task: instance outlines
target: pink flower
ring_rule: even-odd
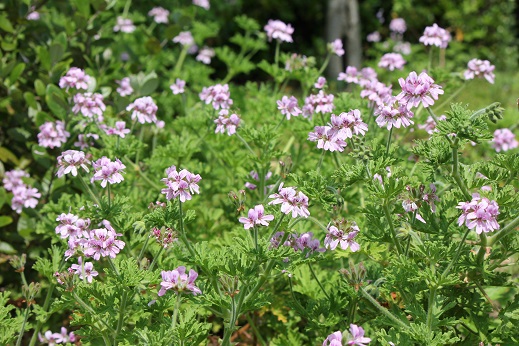
[[[230,93],[228,84],[223,85],[218,84],[208,87],[204,87],[202,91],[199,95],[200,99],[207,104],[212,103],[213,108],[217,110],[221,108],[222,109],[228,109],[233,104],[233,100],[230,97]]]
[[[107,109],[103,101],[103,95],[96,93],[85,93],[83,94],[79,93],[73,96],[74,104],[72,111],[76,114],[80,113],[84,116],[92,120],[94,119],[94,116],[97,116],[97,122],[101,122],[104,120],[103,116],[103,112]]]
[[[309,132],[308,139],[310,141],[317,142],[317,148],[327,150],[332,152],[337,151],[342,152],[347,145],[347,143],[337,135],[337,131],[330,126],[314,126],[314,132]]]
[[[336,136],[342,140],[346,140],[346,138],[352,138],[353,134],[358,135],[364,136],[366,131],[368,131],[367,124],[362,121],[360,112],[357,108],[346,113],[344,112],[338,116],[333,114],[331,116],[331,122],[329,125],[336,132]]]
[[[280,42],[293,42],[292,36],[294,29],[290,24],[286,24],[279,20],[269,20],[267,25],[265,25],[264,30],[266,31],[269,42],[273,39],[277,39]]]
[[[239,222],[244,224],[244,229],[249,229],[257,225],[268,226],[270,221],[274,220],[274,216],[269,214],[270,215],[264,215],[264,209],[263,205],[256,205],[253,209],[248,210],[248,217],[240,217]]]
[[[409,111],[413,107],[418,107],[421,102],[425,108],[433,105],[435,100],[437,100],[439,95],[444,93],[440,85],[434,84],[434,80],[423,71],[419,76],[413,70],[406,79],[400,78],[399,83],[402,88],[402,92],[395,98],[402,104],[406,104]]]
[[[292,217],[295,218],[299,216],[306,218],[310,215],[308,208],[308,197],[300,191],[296,194],[296,188],[292,187],[283,188],[283,183],[281,183],[278,189],[278,193],[270,195],[269,198],[273,198],[275,199],[268,204],[281,204],[281,212],[287,214],[292,213]]]
[[[162,278],[161,287],[158,293],[158,296],[164,296],[167,290],[172,290],[178,294],[185,293],[192,293],[193,295],[197,295],[202,293],[200,289],[193,284],[198,276],[197,272],[191,269],[189,272],[189,277],[186,273],[186,268],[183,266],[179,266],[178,268],[171,271],[162,271],[161,274]]]
[[[189,31],[183,31],[185,32],[180,32],[177,36],[172,39],[172,41],[176,43],[180,43],[183,46],[187,46],[189,47],[194,45],[195,43],[194,39],[192,35]]]
[[[366,40],[369,42],[380,42],[381,38],[381,36],[379,32],[377,31],[375,31],[367,35]]]
[[[450,33],[446,30],[440,27],[434,22],[433,26],[427,27],[425,28],[423,36],[420,37],[419,42],[421,42],[425,45],[433,45],[442,48],[446,48],[451,40]]]
[[[118,159],[112,161],[105,156],[92,163],[95,173],[91,179],[91,183],[98,180],[101,180],[101,185],[104,189],[107,185],[107,183],[116,184],[122,182],[124,179],[121,173],[125,173],[123,170],[127,167]]]
[[[328,336],[323,343],[322,346],[342,346],[342,332],[340,331],[336,331]]]
[[[185,81],[178,78],[177,78],[174,84],[171,85],[170,88],[175,95],[184,93],[184,88],[186,84],[186,82]]]
[[[386,85],[378,81],[376,77],[372,79],[367,79],[363,78],[359,80],[359,85],[363,88],[360,93],[361,98],[367,98],[371,103],[369,104],[381,105],[387,98],[392,96],[392,85]]]
[[[405,20],[402,18],[396,18],[392,19],[389,25],[389,27],[390,31],[391,31],[398,34],[403,34],[406,32],[407,28]]]
[[[121,137],[121,138],[125,138],[126,134],[130,133],[132,131],[131,130],[126,128],[126,122],[122,121],[119,121],[115,123],[115,127],[113,128],[107,128],[109,127],[104,128],[105,133],[108,135],[117,135]]]
[[[40,334],[42,333],[38,333],[38,336],[40,343],[45,343],[49,345],[50,346],[54,346],[59,343],[56,341],[59,339],[61,339],[61,334],[57,333],[51,333],[53,332],[49,330],[45,332],[43,336]]]
[[[31,11],[28,15],[27,13],[26,19],[32,21],[41,19],[40,18],[40,13],[36,11]]]
[[[125,18],[119,16],[117,19],[116,25],[113,27],[113,31],[116,32],[130,33],[134,32],[136,28],[133,24],[133,22],[131,19]]]
[[[77,176],[78,168],[83,168],[86,172],[90,172],[87,166],[91,162],[85,157],[85,153],[81,151],[72,150],[68,150],[63,152],[57,159],[58,163],[58,170],[56,174],[57,177],[60,178],[64,175],[71,173],[73,176]]]
[[[37,189],[24,184],[24,185],[14,187],[12,191],[13,197],[11,203],[11,208],[19,214],[22,212],[22,208],[35,208],[38,203],[38,198],[41,198],[41,194],[39,193]]]
[[[379,67],[387,69],[391,71],[397,69],[401,70],[406,62],[400,54],[396,53],[387,53],[382,56],[379,63],[378,64]]]
[[[157,121],[156,113],[158,109],[157,105],[155,103],[151,97],[147,96],[146,97],[142,97],[135,100],[134,102],[127,106],[126,111],[132,111],[131,119],[133,120],[137,119],[137,121],[142,124],[149,123],[156,123]]]
[[[302,113],[302,110],[298,107],[298,103],[297,99],[293,96],[289,97],[287,96],[283,96],[282,99],[277,101],[278,108],[281,112],[281,114],[286,115],[288,121],[289,120],[291,116],[297,116]]]
[[[69,88],[82,89],[88,90],[88,84],[90,80],[90,76],[85,73],[82,69],[75,67],[71,67],[65,76],[61,77],[59,83],[60,88],[64,88],[68,90]]]
[[[461,209],[462,213],[458,220],[458,226],[465,224],[470,229],[476,229],[477,234],[492,232],[500,228],[496,218],[499,213],[499,206],[494,200],[490,201],[488,198],[482,197],[476,193],[472,195],[472,200],[469,202],[460,202],[456,208]]]
[[[317,79],[317,81],[314,85],[315,88],[319,89],[323,89],[326,84],[326,78],[321,76]]]
[[[219,117],[213,122],[218,125],[216,126],[215,133],[222,133],[222,134],[226,131],[229,136],[230,136],[236,133],[236,129],[241,121],[240,117],[236,114],[229,115],[229,109],[222,109],[219,113]]]
[[[134,91],[134,90],[131,85],[129,77],[125,77],[121,80],[115,82],[120,85],[119,86],[116,90],[122,98],[123,97],[128,96],[132,94]]]
[[[476,77],[480,77],[478,78],[484,77],[489,83],[494,84],[495,77],[494,72],[495,66],[490,64],[491,63],[487,60],[473,59],[468,62],[468,69],[464,72],[464,76],[466,80],[474,79]]]
[[[357,84],[359,83],[358,72],[356,67],[352,66],[347,66],[345,72],[340,72],[337,79],[340,81],[345,81],[348,83],[352,83]]]
[[[341,40],[339,39],[337,39],[332,42],[328,44],[328,49],[331,53],[336,55],[340,57],[344,55],[345,53],[344,49],[343,48],[343,44]]]
[[[92,262],[88,262],[82,263],[82,259],[80,256],[78,259],[78,264],[72,264],[71,266],[71,270],[73,270],[74,274],[78,275],[81,280],[85,280],[85,278],[88,283],[92,283],[93,279],[93,277],[98,276],[98,272],[94,270]]]
[[[196,58],[197,61],[200,61],[205,64],[210,64],[211,62],[211,57],[212,59],[215,55],[215,53],[214,49],[204,46],[199,52]]]
[[[22,179],[24,177],[29,177],[30,175],[26,172],[22,170],[13,170],[5,172],[5,175],[3,179],[4,188],[8,191],[12,191],[14,188],[25,185],[25,184]]]
[[[106,228],[102,228],[91,230],[88,234],[88,238],[86,243],[84,252],[85,256],[94,258],[95,260],[99,260],[101,256],[106,257],[115,258],[118,253],[123,249],[125,245],[124,241],[119,240],[116,238],[123,235],[116,233],[108,221],[104,219],[103,223]]]
[[[364,332],[363,328],[354,324],[350,324],[350,330],[351,338],[347,341],[347,345],[350,345],[365,346],[366,344],[371,342],[371,338],[364,337]]]
[[[170,166],[166,171],[167,177],[160,180],[165,183],[167,187],[161,190],[161,194],[162,193],[166,195],[166,199],[170,200],[178,197],[183,204],[187,200],[191,200],[192,198],[191,194],[195,193],[199,194],[199,187],[197,183],[202,179],[199,174],[194,174],[184,169],[179,172],[177,172],[176,166]]]
[[[161,7],[155,7],[147,13],[149,14],[147,15],[154,17],[154,21],[157,23],[167,23],[169,22],[168,17],[170,13],[169,11]]]
[[[334,94],[327,94],[321,89],[318,94],[312,94],[308,96],[305,100],[305,105],[309,105],[313,109],[312,113],[320,113],[324,114],[327,113],[331,113],[335,107],[333,103],[334,99]]]
[[[497,152],[506,151],[519,147],[519,144],[514,135],[512,131],[507,128],[497,129],[494,133],[494,137],[492,141],[492,145]]]
[[[61,147],[62,144],[66,143],[67,139],[71,134],[65,130],[65,126],[64,122],[60,121],[55,122],[46,122],[39,127],[40,133],[37,134],[38,140],[38,144],[43,147],[51,148],[52,149],[56,147]]]
[[[56,337],[56,343],[60,343],[65,344],[69,342],[73,344],[76,340],[75,334],[72,332],[68,333],[67,329],[65,327],[61,327],[61,333],[54,333],[54,334]]]
[[[70,238],[71,239],[78,239],[83,237],[83,232],[87,232],[90,225],[90,219],[82,219],[75,215],[70,213],[66,214],[62,213],[55,219],[61,223],[55,228],[56,234],[59,234],[62,239]]]
[[[393,49],[395,52],[400,53],[405,55],[409,55],[411,52],[411,44],[408,42],[398,42],[394,45]]]
[[[385,125],[389,131],[393,127],[399,128],[402,127],[407,127],[414,123],[411,119],[414,115],[406,106],[399,103],[395,98],[390,98],[387,103],[381,105],[375,110],[374,115],[378,115],[376,122],[379,127],[384,127]]]
[[[210,4],[209,0],[193,0],[193,4],[197,6],[201,7],[207,10],[211,9],[210,8]]]
[[[333,226],[328,225],[328,232],[325,238],[324,245],[331,250],[335,250],[340,243],[341,249],[345,250],[349,247],[353,253],[360,250],[360,245],[353,240],[360,231],[360,230],[355,222],[348,222],[346,231]]]

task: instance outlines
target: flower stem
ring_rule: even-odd
[[[433,287],[435,288],[430,288],[430,292],[429,296],[428,307],[426,322],[426,325],[429,331],[432,332],[432,327],[433,313],[435,309],[435,307],[437,287]]]
[[[459,140],[457,137],[452,143],[451,148],[452,146],[452,157],[453,161],[452,168],[452,176],[461,190],[467,200],[471,200],[471,195],[469,191],[459,174],[459,169],[458,148],[458,144]]]
[[[187,52],[189,48],[187,45],[184,45],[182,50],[175,66],[173,75],[176,77],[178,77],[182,66],[185,59],[187,55]]]
[[[52,294],[56,285],[55,283],[51,283],[48,289],[46,297],[43,306],[43,311],[47,312],[51,302]],[[43,322],[39,320],[33,332],[33,334],[30,341],[29,346],[33,346],[35,345],[38,338],[38,334],[41,329]]]
[[[128,296],[126,291],[123,291],[120,303],[119,313],[119,317],[116,329],[113,340],[114,340],[112,345],[117,346],[117,338],[122,328],[122,327],[124,320],[124,315],[126,308],[127,300]]]
[[[392,126],[389,132],[386,146],[386,156],[388,155],[390,147],[392,137],[393,127],[394,126]]]
[[[72,294],[77,303],[87,311],[90,313],[94,320],[100,321],[111,333],[115,333],[115,332],[112,327],[110,327],[104,319],[98,317],[96,313],[93,309],[93,308],[88,305],[79,297],[75,291],[73,291]]]
[[[171,329],[174,329],[176,326],[178,313],[180,308],[181,300],[181,294],[177,292],[177,296],[173,314],[172,319]]]
[[[97,204],[97,206],[101,207],[100,201],[99,200],[92,190],[85,181],[83,176],[80,174],[79,173],[80,180],[87,191],[90,195],[93,201],[93,202]]]
[[[257,155],[252,149],[248,143],[237,133],[236,134],[237,138],[241,141],[243,142],[246,147],[251,153],[254,157],[257,157]]]
[[[407,324],[406,324],[400,319],[395,316],[389,311],[385,308],[380,305],[362,286],[359,289],[363,297],[370,301],[374,307],[378,309],[381,313],[392,321],[396,323],[399,327],[405,330],[409,329]]]
[[[499,240],[515,230],[519,225],[519,216],[518,216],[514,219],[503,228],[495,234],[489,240],[489,246],[491,246],[499,241]]]
[[[23,321],[19,334],[17,341],[16,346],[20,346],[22,341],[23,336],[25,331],[26,324],[29,317],[30,309],[30,305],[29,298],[27,302],[27,307],[25,313]]]
[[[387,203],[384,203],[382,207],[391,232],[391,238],[396,248],[399,255],[403,253],[402,247],[401,246],[397,239],[396,233],[391,216]]]
[[[317,168],[317,172],[319,172],[321,168],[323,161],[324,156],[325,154],[325,150],[323,149],[321,154]]]
[[[326,68],[329,62],[331,55],[331,53],[328,53],[323,64],[320,69],[318,73],[319,75],[323,75],[322,74]]]
[[[471,230],[472,229],[467,229],[462,239],[461,240],[455,255],[452,260],[444,271],[441,275],[441,279],[444,279],[449,273],[452,267],[457,261],[460,255],[461,251],[461,250],[466,239]]]
[[[157,261],[157,260],[164,249],[165,248],[161,246],[160,250],[159,251],[155,257],[154,258],[148,269],[150,271],[152,271]]]
[[[275,64],[277,68],[279,64],[279,57],[280,45],[280,41],[278,40],[276,40],[275,57]]]
[[[313,277],[317,282],[321,290],[328,300],[331,300],[330,297],[324,288],[322,284],[318,278],[311,264],[312,263],[308,263],[308,266]]]

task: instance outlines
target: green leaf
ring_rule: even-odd
[[[2,30],[10,33],[14,33],[14,29],[11,23],[7,17],[7,14],[3,13],[4,14],[0,15],[0,29],[2,29]]]
[[[38,104],[35,97],[33,93],[29,92],[25,92],[24,95],[24,99],[29,107],[36,109],[38,108]]]
[[[47,104],[51,110],[55,115],[61,119],[64,119],[68,113],[69,107],[63,96],[62,92],[59,88],[52,84],[50,84],[47,86],[45,99]]]
[[[49,52],[46,47],[40,45],[37,49],[37,53],[40,63],[44,70],[48,71],[51,67],[51,60]]]
[[[20,76],[23,72],[25,68],[26,65],[23,63],[18,63],[13,69],[9,77],[10,83],[12,84],[16,81],[17,81]]]
[[[16,252],[16,250],[8,243],[2,241],[1,243],[0,241],[0,253],[11,254],[17,253]]]
[[[37,96],[44,96],[46,92],[45,84],[39,79],[36,79],[34,83],[35,88]]]
[[[90,1],[86,0],[74,0],[73,2],[77,9],[79,13],[80,13],[86,17],[88,17],[90,14]]]
[[[19,161],[15,154],[14,154],[8,149],[4,147],[0,147],[0,161],[5,162],[11,162],[17,166],[19,165]]]
[[[65,51],[65,49],[61,44],[57,43],[53,43],[50,47],[49,49],[49,53],[51,65],[54,65],[61,60]]]
[[[12,223],[13,219],[9,216],[0,216],[0,227],[3,227],[8,225]]]

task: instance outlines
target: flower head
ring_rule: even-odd
[[[355,222],[347,222],[345,225],[345,230],[332,225],[328,225],[328,232],[325,238],[324,245],[331,250],[335,250],[339,244],[341,249],[345,250],[349,247],[353,253],[360,250],[360,246],[354,239],[360,231],[359,228]]]
[[[12,189],[13,197],[11,203],[11,208],[19,214],[22,212],[22,208],[35,208],[38,203],[38,199],[41,198],[41,193],[39,193],[37,189],[24,184],[16,187]]]
[[[473,79],[477,77],[484,77],[489,83],[494,84],[495,77],[494,72],[495,66],[491,64],[488,60],[473,59],[468,62],[467,70],[464,73],[464,77],[466,80]]]
[[[86,172],[90,172],[87,166],[91,162],[85,157],[85,153],[81,151],[72,150],[68,150],[63,152],[57,159],[58,163],[58,170],[56,174],[57,177],[60,178],[64,175],[71,173],[73,176],[77,176],[78,168],[83,168]]]
[[[88,283],[92,283],[94,276],[98,276],[98,272],[93,268],[93,264],[92,262],[88,262],[82,263],[82,259],[80,256],[78,259],[78,264],[73,264],[71,265],[71,269],[74,273],[74,274],[78,275],[81,280],[85,280],[85,278]]]
[[[419,42],[421,42],[425,45],[433,45],[442,48],[446,48],[451,40],[451,36],[448,31],[440,27],[434,22],[433,26],[427,27],[425,28],[423,36],[420,37]]]
[[[174,84],[171,85],[170,88],[171,89],[173,94],[178,95],[176,94],[181,94],[185,92],[184,88],[186,84],[186,82],[185,81],[178,78],[177,78]]]
[[[157,105],[155,103],[151,97],[147,96],[146,97],[142,97],[135,100],[134,102],[127,106],[126,111],[132,111],[131,119],[133,120],[137,119],[137,121],[142,124],[149,123],[156,123],[157,121],[156,113],[158,109]]]
[[[323,89],[325,87],[326,83],[326,78],[321,76],[319,76],[315,84],[314,85],[315,88],[319,89]]]
[[[366,40],[369,42],[380,42],[381,38],[381,36],[379,32],[378,31],[374,31],[366,36]]]
[[[80,113],[84,116],[92,120],[96,115],[98,123],[104,121],[103,112],[107,109],[103,101],[103,96],[98,93],[78,93],[73,97],[74,105],[72,111],[76,114]]]
[[[118,253],[123,249],[125,245],[124,241],[116,239],[123,235],[116,232],[107,220],[103,220],[103,224],[105,228],[94,229],[89,232],[84,251],[85,256],[95,258],[93,259],[98,260],[102,257],[106,257],[115,258]]]
[[[148,15],[153,17],[155,22],[158,23],[167,23],[169,22],[168,17],[170,13],[169,11],[161,7],[154,7],[153,9],[148,12]]]
[[[274,216],[269,214],[270,215],[265,215],[263,205],[257,205],[253,209],[248,210],[248,217],[240,217],[239,222],[244,224],[244,228],[249,229],[257,225],[268,226],[270,221],[274,220]]]
[[[390,31],[391,31],[398,34],[403,34],[406,32],[407,28],[405,20],[402,18],[396,18],[392,19],[389,25],[389,27]]]
[[[233,104],[233,100],[230,97],[230,93],[228,84],[223,85],[217,84],[209,87],[204,87],[202,91],[199,95],[200,99],[207,104],[212,103],[213,108],[217,110],[222,109],[228,109]]]
[[[370,338],[364,337],[364,332],[363,328],[354,324],[350,324],[350,337],[348,338],[347,345],[351,345],[364,346],[372,341]]]
[[[61,121],[54,122],[46,122],[39,127],[40,132],[37,134],[38,140],[38,144],[43,147],[51,148],[52,149],[56,147],[61,147],[62,144],[66,143],[68,137],[71,136],[69,132],[65,130],[65,123]]]
[[[136,28],[131,19],[125,18],[119,16],[117,19],[116,25],[113,27],[113,31],[116,32],[130,33],[134,32]]]
[[[164,296],[167,290],[172,290],[178,294],[185,293],[192,293],[193,295],[197,295],[203,293],[194,283],[199,274],[192,269],[189,272],[189,277],[186,273],[186,268],[183,266],[179,266],[178,268],[171,271],[162,271],[161,274],[162,278],[161,287],[158,293],[158,296]]]
[[[6,171],[3,180],[4,188],[8,191],[12,191],[14,188],[25,185],[25,184],[22,179],[22,178],[26,177],[30,177],[28,173],[22,170],[16,169],[17,170]]]
[[[299,216],[306,218],[310,215],[308,208],[308,198],[305,194],[300,191],[296,193],[296,188],[292,187],[283,187],[283,183],[281,183],[278,189],[278,193],[273,194],[268,197],[275,199],[268,204],[281,204],[281,212],[287,214],[292,213],[292,217],[295,218]]]
[[[384,127],[385,125],[389,131],[393,127],[399,128],[402,127],[407,127],[415,123],[410,119],[415,115],[406,106],[401,104],[394,98],[390,98],[387,103],[383,103],[375,110],[374,114],[378,116],[376,122],[379,127]]]
[[[116,184],[122,182],[124,179],[122,175],[126,167],[119,159],[115,159],[115,161],[112,161],[105,156],[92,163],[95,172],[91,180],[92,184],[95,181],[100,180],[103,188],[107,187],[107,183]]]
[[[361,117],[360,110],[355,109],[348,112],[344,112],[337,116],[333,114],[331,116],[331,120],[329,125],[333,130],[337,132],[336,136],[342,140],[346,140],[346,138],[351,138],[355,135],[360,135],[364,136],[366,131],[368,131],[368,127],[366,123],[363,122]]]
[[[71,67],[67,72],[65,76],[61,77],[59,83],[60,88],[64,89],[64,88],[68,90],[70,88],[81,89],[88,90],[88,84],[90,80],[90,76],[85,73],[82,69],[75,67]]]
[[[183,31],[185,32],[181,32],[171,40],[176,43],[179,43],[183,46],[187,46],[189,47],[194,45],[195,43],[194,39],[192,35],[189,31]]]
[[[215,52],[214,49],[204,46],[199,52],[196,58],[196,60],[201,62],[205,64],[209,64],[211,63],[211,59],[215,56]]]
[[[108,127],[103,128],[103,129],[107,135],[117,135],[121,137],[121,138],[125,138],[126,134],[130,133],[131,131],[132,130],[126,128],[126,122],[122,121],[118,121],[115,123],[115,127],[112,128]]]
[[[409,111],[413,107],[418,107],[421,102],[425,108],[433,105],[435,100],[437,100],[439,95],[444,93],[440,86],[434,83],[434,81],[427,73],[423,72],[418,76],[415,71],[412,71],[406,79],[400,78],[399,83],[402,88],[402,92],[395,98],[402,104],[406,104]]]
[[[209,0],[193,0],[193,4],[197,6],[201,7],[207,10],[211,9],[210,8],[210,4]]]
[[[496,218],[499,213],[499,207],[496,201],[491,201],[487,198],[483,197],[476,193],[472,195],[472,200],[469,202],[460,202],[456,208],[462,210],[462,214],[458,220],[458,226],[464,224],[470,229],[476,229],[477,234],[492,232],[500,228]]]
[[[331,53],[336,55],[340,57],[344,55],[345,53],[344,49],[343,48],[343,44],[341,40],[339,39],[337,39],[332,42],[328,44],[328,49]]]
[[[497,152],[506,151],[519,147],[519,144],[515,137],[514,133],[507,128],[502,128],[504,129],[499,129],[495,130],[494,134],[494,138],[492,140],[492,145]]]
[[[401,70],[406,62],[400,54],[396,53],[387,53],[382,56],[379,63],[378,64],[379,67],[384,68],[390,71],[397,69]]]
[[[298,103],[297,99],[293,96],[289,97],[287,96],[283,96],[282,99],[277,101],[278,108],[281,112],[281,114],[286,115],[288,121],[289,119],[290,121],[291,116],[297,116],[301,114],[302,114],[302,110],[298,107]]]
[[[119,86],[116,90],[122,98],[123,97],[128,96],[132,94],[134,91],[134,90],[131,85],[129,77],[125,77],[121,80],[115,82],[120,85]]]
[[[279,20],[269,20],[267,24],[264,28],[267,34],[268,40],[276,39],[282,42],[293,42],[292,36],[294,29],[290,24],[286,24]]]
[[[222,134],[226,131],[229,136],[230,136],[236,133],[236,129],[240,123],[241,119],[238,115],[234,113],[230,115],[228,114],[230,113],[228,109],[222,109],[219,113],[219,117],[213,122],[218,125],[216,126],[215,133],[222,133]]]
[[[184,169],[179,172],[177,171],[176,166],[170,166],[166,171],[167,177],[160,180],[166,184],[166,188],[162,189],[161,192],[166,195],[166,199],[170,200],[178,197],[183,204],[187,200],[192,200],[192,194],[195,193],[199,194],[199,187],[197,183],[202,179],[199,174],[194,174]]]

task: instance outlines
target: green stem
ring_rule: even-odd
[[[317,168],[317,172],[319,172],[321,168],[323,161],[324,156],[325,154],[325,150],[323,149],[321,154]]]
[[[143,256],[149,242],[150,236],[149,234],[148,237],[147,236],[144,244],[140,251],[138,257],[137,261],[139,264]]]
[[[258,230],[256,226],[254,226],[253,229],[254,240],[255,248],[256,252],[258,252]]]
[[[150,271],[152,271],[157,261],[157,260],[164,249],[164,248],[165,247],[161,246],[159,251],[155,257],[154,258],[148,269]]]
[[[432,65],[433,56],[432,52],[433,54],[433,48],[432,45],[429,49],[429,54],[428,65],[427,72],[430,73]]]
[[[399,255],[403,253],[402,247],[401,246],[397,239],[396,233],[391,216],[387,203],[384,203],[382,207],[391,232],[391,238],[396,248]]]
[[[328,53],[323,64],[320,69],[318,73],[318,74],[320,77],[326,68],[329,62],[331,55],[331,53]]]
[[[126,291],[124,290],[121,298],[119,312],[119,317],[116,329],[113,340],[113,346],[117,346],[117,338],[122,328],[124,320],[124,315],[126,308],[127,300],[128,296]]]
[[[25,313],[24,318],[20,331],[17,341],[16,346],[20,346],[22,341],[23,336],[25,331],[26,324],[29,317],[30,309],[30,303],[31,302],[27,301],[27,307]]]
[[[489,246],[491,246],[496,243],[502,238],[506,236],[512,232],[519,226],[519,216],[518,216],[514,219],[503,228],[495,234],[489,240]]]
[[[260,332],[257,328],[255,323],[254,322],[253,318],[248,314],[246,314],[246,316],[247,320],[253,331],[258,343],[263,346],[266,346],[267,344],[262,337]]]
[[[477,259],[476,263],[479,265],[482,265],[484,260],[484,256],[486,252],[487,244],[487,238],[485,234],[486,233],[481,233],[480,236],[480,240],[481,240],[480,244],[480,248],[477,254]]]
[[[452,157],[453,161],[452,170],[452,176],[461,190],[467,200],[469,200],[472,198],[470,192],[461,178],[459,174],[459,169],[458,148],[458,144],[459,140],[457,137],[453,142],[451,146],[452,148]]]
[[[380,305],[362,286],[359,289],[363,297],[370,301],[374,307],[378,309],[381,313],[392,321],[399,325],[399,327],[405,330],[409,328],[407,324],[406,324],[400,319],[395,316],[389,311]]]
[[[276,68],[278,67],[279,63],[279,57],[280,45],[280,41],[278,40],[276,40],[275,57],[275,62]]]
[[[139,136],[139,142],[142,143],[143,143],[144,139],[144,132],[145,128],[143,127],[141,127],[141,130]],[[140,164],[139,163],[140,154],[141,150],[139,149],[137,149],[136,157],[135,162],[136,165]]]
[[[321,290],[328,300],[330,300],[330,297],[324,288],[322,284],[318,278],[311,264],[312,263],[308,263],[308,266],[313,277],[317,282]]]
[[[78,174],[81,182],[87,191],[90,195],[94,203],[96,203],[100,208],[101,206],[101,204],[99,200],[87,183],[85,182],[84,177],[80,174]]]
[[[43,311],[47,312],[50,305],[53,291],[56,285],[55,283],[51,283],[48,289],[46,297],[43,306]],[[34,346],[36,343],[38,338],[38,334],[40,331],[43,324],[43,322],[39,320],[33,332],[33,334],[30,341],[29,346]]]
[[[461,240],[455,255],[447,267],[441,275],[441,279],[444,279],[449,273],[452,267],[457,261],[460,255],[461,251],[462,248],[468,235],[471,231],[471,229],[467,229],[467,230]]]
[[[450,94],[449,98],[444,101],[439,105],[435,106],[435,110],[439,110],[447,104],[451,102],[465,87],[467,84],[465,81],[456,91]],[[429,106],[428,108],[430,108]]]
[[[428,310],[427,314],[426,325],[430,333],[431,331],[432,333],[432,328],[433,312],[435,309],[436,303],[435,305],[436,299],[437,286],[433,288],[430,288],[430,291],[428,305]]]
[[[243,142],[246,147],[251,153],[254,157],[257,157],[256,153],[255,153],[247,142],[237,133],[236,134],[237,138],[241,141]]]
[[[174,68],[174,76],[177,77],[179,76],[180,72],[180,70],[187,55],[187,53],[189,48],[186,44],[186,46],[183,46],[182,50],[176,64]]]
[[[392,126],[389,132],[387,141],[386,150],[386,156],[388,155],[390,147],[392,137],[393,127],[394,126]]]
[[[174,329],[176,326],[178,313],[180,308],[181,300],[181,294],[177,292],[177,296],[173,314],[172,319],[171,329]]]
[[[111,206],[111,185],[112,184],[108,183],[107,188],[108,203],[108,207],[110,210]]]
[[[73,291],[72,294],[76,302],[84,309],[90,313],[94,320],[96,320],[102,323],[111,333],[115,333],[115,332],[112,327],[110,327],[104,319],[98,317],[96,312],[87,304],[79,297],[75,291]]]

